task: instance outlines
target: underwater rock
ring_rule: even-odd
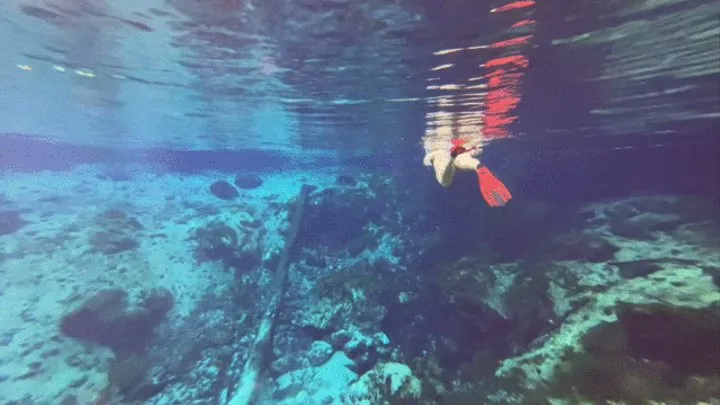
[[[129,230],[134,231],[143,229],[142,225],[136,218],[129,215],[125,212],[117,209],[109,209],[97,216],[95,220],[96,225],[102,228],[110,230]]]
[[[499,212],[492,210],[484,210],[476,213],[477,219],[470,216],[477,208],[473,208],[464,215],[454,218],[449,223],[446,218],[441,221],[452,225],[452,234],[444,235],[444,239],[451,240],[456,247],[470,242],[472,247],[468,251],[491,263],[509,263],[534,257],[548,256],[547,260],[552,260],[550,253],[552,239],[546,235],[561,235],[571,232],[581,226],[586,227],[585,223],[579,224],[582,219],[582,214],[555,207],[545,202],[529,201],[520,205],[509,205]],[[454,235],[478,235],[482,240],[464,237],[460,238]],[[482,224],[478,233],[477,224]],[[447,250],[447,243],[442,247]]]
[[[644,260],[640,260],[621,262],[609,262],[609,264],[616,266],[620,274],[624,278],[628,278],[645,277],[655,272],[662,270],[661,264],[664,260],[650,259],[646,259]]]
[[[27,5],[23,5],[19,8],[24,14],[49,22],[55,22],[59,20],[63,20],[64,16],[53,11],[43,8]]]
[[[354,240],[362,240],[364,226],[370,223],[367,214],[371,206],[378,203],[364,196],[332,190],[326,190],[321,193],[311,197],[311,201],[307,206],[301,225],[302,232],[298,242],[304,245],[324,245],[334,249],[340,249],[353,244],[349,243]]]
[[[386,355],[391,351],[390,342],[389,338],[382,332],[371,333],[370,331],[362,330],[355,325],[351,325],[347,328],[338,330],[331,335],[329,339],[333,347],[340,350],[355,362],[355,371],[361,372],[370,368],[380,359],[387,359]]]
[[[314,367],[320,365],[328,360],[331,356],[333,352],[333,348],[331,344],[324,341],[314,341],[311,346],[307,353],[307,358],[310,365]]]
[[[633,198],[619,201],[601,208],[602,213],[608,222],[612,233],[623,238],[647,241],[654,240],[657,232],[672,232],[683,226],[695,222],[711,221],[718,228],[717,200],[698,197],[657,196]]]
[[[294,370],[281,375],[275,381],[274,396],[278,398],[297,397],[302,392],[307,380],[308,380],[307,375],[310,374],[310,370],[306,369],[297,369],[299,370]]]
[[[139,355],[131,355],[126,357],[116,357],[112,360],[108,369],[108,383],[117,390],[117,392],[123,399],[125,403],[146,403],[147,400],[158,394],[168,385],[169,381],[153,381],[150,374],[152,366],[148,357]]]
[[[714,397],[720,387],[720,381],[717,377],[720,373],[720,311],[716,308],[702,308],[676,307],[665,304],[631,304],[621,303],[615,308],[619,318],[618,322],[598,324],[580,339],[581,351],[567,354],[563,365],[548,388],[548,394],[554,397],[572,398],[577,395],[594,403],[603,403],[610,401],[635,404],[646,403],[651,400],[667,403],[701,403]]]
[[[720,293],[710,277],[702,269],[677,267],[679,269],[667,269],[656,272],[647,277],[626,280],[602,292],[594,294],[592,301],[568,316],[562,326],[531,350],[517,357],[504,360],[495,375],[532,392],[543,392],[549,396],[574,398],[576,392],[599,403],[609,400],[622,400],[640,404],[649,399],[678,398],[681,403],[693,403],[707,397],[712,385],[702,373],[716,372],[720,363],[720,334]],[[710,386],[690,387],[693,372]],[[702,398],[689,400],[696,393]],[[542,387],[549,387],[546,393]]]
[[[556,260],[565,260],[570,261],[574,260],[587,261],[594,263],[605,262],[611,260],[620,249],[601,237],[593,235],[588,235],[577,232],[572,232],[567,234],[561,235],[554,240],[554,245],[550,257]]]
[[[336,184],[353,187],[357,185],[357,180],[353,177],[349,175],[339,175],[336,180]]]
[[[634,201],[622,200],[609,205],[603,208],[603,212],[604,216],[612,221],[625,221],[631,219],[636,216],[641,214],[642,212],[635,206]]]
[[[113,290],[102,290],[88,300],[79,308],[63,316],[60,322],[60,328],[63,334],[73,338],[106,346],[113,350],[117,354],[142,353],[150,339],[154,336],[154,329],[164,318],[174,305],[174,298],[169,291],[162,289],[148,291],[138,310],[132,311],[128,310],[128,293],[123,290],[115,289]]]
[[[454,314],[470,326],[485,327],[502,323],[509,323],[510,319],[516,317],[518,312],[526,312],[523,306],[529,305],[528,311],[532,312],[538,309],[538,303],[545,300],[540,298],[546,294],[548,283],[547,278],[534,275],[525,279],[519,276],[522,271],[523,264],[488,265],[477,259],[464,258],[440,268],[439,273],[439,282],[440,290],[453,309]],[[508,298],[508,293],[517,298],[516,302]],[[535,273],[542,274],[542,270]]]
[[[316,367],[301,369],[279,376],[276,380],[276,389],[275,396],[281,399],[293,397],[291,403],[322,404],[341,403],[341,395],[347,391],[349,385],[359,377],[354,371],[355,367],[354,363],[342,352],[338,351],[333,354],[328,361]]]
[[[65,396],[60,402],[59,405],[80,405],[79,401],[75,395],[67,395],[69,396]]]
[[[629,220],[616,219],[610,221],[610,230],[613,234],[624,238],[647,241],[655,240],[655,232],[668,232],[676,229],[684,222],[679,217],[671,216],[645,215],[641,215]]]
[[[146,356],[131,355],[127,357],[114,358],[110,363],[108,370],[108,382],[114,387],[118,389],[119,393],[124,394],[130,392],[145,382],[150,370],[150,364]]]
[[[224,200],[233,200],[239,196],[238,190],[226,181],[222,180],[218,180],[210,186],[210,192],[218,198]]]
[[[206,261],[218,261],[222,263],[225,270],[234,270],[239,273],[246,273],[258,267],[261,261],[259,252],[251,250],[247,242],[249,235],[244,232],[240,234],[234,229],[227,225],[221,222],[212,222],[196,230],[193,236],[197,244],[194,256],[198,263],[202,263]]]
[[[554,311],[553,301],[549,295],[549,279],[538,270],[533,276],[521,277],[516,278],[511,287],[504,293],[502,298],[505,303],[508,318],[514,322],[505,340],[518,348],[527,347],[532,341],[546,332],[559,320]]]
[[[408,228],[402,224],[405,220],[416,221],[416,217],[404,215],[399,216],[394,203],[398,201],[399,194],[394,181],[390,177],[378,176],[363,176],[358,179],[355,187],[341,187],[327,188],[314,193],[310,196],[300,228],[304,230],[298,237],[298,243],[307,246],[322,246],[339,252],[346,251],[358,254],[362,251],[375,249],[383,238],[383,233],[398,233],[407,232]],[[370,231],[366,226],[376,226],[378,231]]]
[[[19,211],[0,211],[0,236],[5,235],[11,234],[16,232],[25,226],[28,222],[22,219]]]
[[[331,327],[338,319],[338,315],[343,311],[342,307],[331,300],[327,298],[322,298],[304,311],[300,319],[292,321],[299,326],[313,330],[320,334],[327,332],[331,329]]]
[[[247,251],[249,252],[239,252],[232,260],[227,263],[228,268],[233,269],[238,275],[247,273],[259,267],[262,261],[258,252]],[[276,268],[274,267],[268,267],[271,268]]]
[[[217,377],[217,370],[212,367],[232,350],[243,358],[248,348],[242,345],[233,347],[236,328],[244,323],[238,319],[238,313],[232,310],[238,308],[231,295],[219,293],[205,293],[187,315],[180,318],[174,318],[172,322],[165,322],[156,329],[157,337],[149,347],[148,355],[153,360],[153,367],[165,369],[165,376],[178,382],[175,387],[192,386],[195,397],[202,397],[211,392]],[[162,392],[172,398],[174,389]]]
[[[322,269],[326,267],[327,265],[327,261],[325,257],[319,255],[315,255],[306,253],[307,257],[305,259],[305,263],[307,266],[314,267]]]
[[[237,175],[234,182],[235,186],[241,189],[254,189],[259,187],[263,185],[263,180],[259,176],[252,174],[240,174],[242,175]]]
[[[715,253],[720,245],[720,219],[715,219],[692,223],[681,226],[672,234],[682,241],[689,244],[709,249]]]
[[[125,235],[116,233],[101,231],[93,234],[90,239],[90,243],[93,248],[93,251],[105,254],[115,254],[134,249],[139,246],[139,243],[134,239]]]
[[[651,274],[671,265],[696,267],[701,263],[697,260],[670,258],[658,258],[656,259],[644,259],[631,261],[615,262],[607,262],[609,264],[617,267],[620,275],[624,278],[628,278],[645,277]]]
[[[299,310],[295,312],[293,323],[306,327],[308,331],[313,331],[316,339],[350,324],[364,325],[369,324],[379,324],[387,314],[387,308],[381,304],[385,297],[389,293],[387,279],[383,279],[380,272],[374,271],[364,262],[359,262],[345,269],[330,272],[327,276],[314,280],[310,293],[311,299],[303,298],[299,299],[297,303]]]
[[[339,302],[343,302],[362,303],[369,299],[374,300],[379,299],[388,288],[386,281],[382,277],[383,272],[388,273],[387,268],[382,267],[386,262],[378,260],[373,266],[364,261],[358,262],[347,268],[330,272],[324,277],[317,281],[312,290],[319,296],[333,299]]]
[[[550,295],[549,266],[533,265],[527,263],[488,265],[479,260],[466,258],[442,267],[438,273],[440,291],[444,297],[442,304],[452,311],[441,322],[449,322],[447,329],[453,331],[452,338],[470,350],[490,350],[495,357],[493,362],[502,358],[502,354],[527,347],[533,340],[552,329],[557,317],[554,311],[554,302]],[[456,359],[462,363],[469,359]]]
[[[348,329],[343,329],[336,332],[331,335],[331,340],[334,346],[340,348],[351,358],[357,357],[361,353],[365,352],[372,348],[374,342],[373,338],[362,333],[357,327],[352,326]]]
[[[344,403],[356,405],[371,405],[387,403],[386,401],[397,400],[402,400],[407,401],[421,398],[423,393],[423,389],[421,381],[415,376],[410,368],[406,364],[391,362],[377,364],[372,370],[364,374],[355,382],[350,387]]]
[[[278,375],[285,374],[303,367],[302,358],[298,356],[292,355],[285,355],[275,360],[270,364],[270,368],[274,373]]]
[[[711,277],[715,285],[720,289],[720,267],[716,267],[708,266],[709,267],[704,267],[703,270],[707,275]]]
[[[195,257],[198,262],[221,260],[227,262],[233,259],[238,249],[238,235],[236,231],[230,227],[220,222],[213,222],[195,231],[194,238],[197,244],[195,251]]]
[[[616,220],[612,220],[609,227],[610,231],[616,236],[624,238],[645,241],[651,241],[655,239],[652,230],[645,227],[641,224],[631,221],[620,219]]]
[[[130,181],[133,177],[134,170],[124,165],[108,165],[102,172],[96,175],[97,178],[103,180],[110,180],[114,182]]]
[[[659,361],[668,365],[677,373],[686,374],[715,375],[720,374],[720,307],[711,307],[704,309],[674,307],[660,304],[644,305],[620,304],[617,309],[619,320],[626,338],[627,354],[636,359],[645,359],[653,361]]]
[[[619,204],[630,204],[636,208],[639,212],[665,215],[666,214],[675,214],[679,213],[679,210],[682,199],[674,196],[655,196],[651,197],[642,197],[619,202]]]

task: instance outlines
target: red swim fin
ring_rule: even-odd
[[[480,189],[482,196],[491,207],[501,207],[507,204],[512,199],[512,195],[504,184],[499,180],[495,176],[488,168],[481,166],[477,171]]]

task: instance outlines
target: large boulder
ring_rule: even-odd
[[[254,189],[259,187],[263,185],[263,180],[259,176],[252,174],[241,174],[237,175],[234,182],[235,186],[241,189]]]
[[[216,197],[223,200],[233,200],[239,196],[238,190],[226,181],[222,180],[218,180],[211,184],[210,188],[210,192]]]
[[[392,362],[378,364],[372,369],[363,375],[349,387],[346,403],[356,405],[370,405],[392,403],[396,401],[405,401],[401,403],[418,403],[409,401],[419,401],[423,393],[422,383],[413,373],[411,369],[406,364]]]
[[[566,398],[602,403],[613,401],[624,403],[643,403],[648,400],[674,400],[683,403],[696,403],[712,396],[720,386],[717,376],[720,371],[720,306],[720,292],[710,276],[700,268],[680,265],[674,269],[667,269],[655,272],[647,277],[627,280],[593,296],[584,306],[567,317],[563,325],[535,348],[517,357],[504,360],[495,374],[512,385],[519,385],[529,394],[555,398]]]

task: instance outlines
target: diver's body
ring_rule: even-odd
[[[493,207],[502,207],[513,197],[505,185],[492,174],[489,169],[482,164],[478,158],[482,152],[482,146],[467,147],[465,142],[456,139],[451,142],[453,146],[449,148],[438,147],[434,148],[426,146],[426,153],[424,159],[424,165],[433,167],[437,182],[445,187],[450,187],[456,171],[473,171],[477,173],[481,194],[488,204]]]

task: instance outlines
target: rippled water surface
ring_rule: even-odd
[[[416,146],[422,135],[448,126],[472,134],[484,121],[493,97],[487,86],[494,71],[487,62],[509,56],[523,56],[530,64],[519,76],[508,134],[519,137],[691,134],[716,131],[719,106],[717,76],[720,69],[720,10],[711,0],[583,1],[546,1],[502,13],[493,2],[461,1],[232,1],[159,1],[7,0],[0,5],[1,70],[0,116],[5,133],[20,133],[78,143],[127,147],[159,146],[184,149],[261,148],[288,150],[328,149],[353,154],[375,154],[399,147]],[[524,38],[511,46],[493,46]]]

